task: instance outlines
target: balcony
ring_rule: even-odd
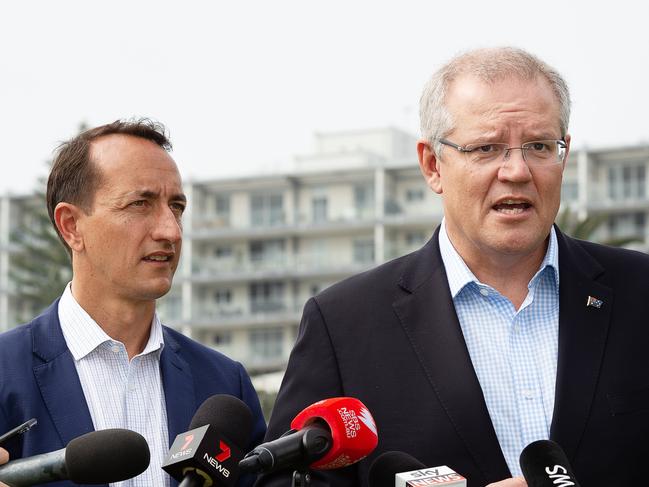
[[[216,240],[223,239],[231,240],[247,238],[292,236],[315,232],[321,234],[343,234],[351,230],[371,228],[375,222],[376,215],[373,207],[365,208],[348,207],[330,215],[325,219],[315,219],[309,214],[302,213],[295,215],[295,219],[290,219],[284,213],[279,218],[258,220],[254,223],[246,219],[227,218],[212,216],[195,216],[192,222],[192,231],[186,234],[185,237],[194,240]]]
[[[266,301],[259,302],[251,301],[249,306],[245,303],[224,305],[220,306],[210,302],[197,303],[192,312],[192,318],[188,324],[195,327],[217,329],[222,328],[226,329],[235,328],[249,328],[290,323],[298,324],[304,303],[287,303],[279,301]]]
[[[361,263],[353,261],[351,256],[344,256],[312,254],[300,254],[293,256],[285,256],[255,261],[240,259],[225,259],[221,260],[205,258],[195,258],[192,263],[192,275],[188,279],[196,283],[243,282],[258,279],[279,279],[322,276],[344,276],[367,269],[373,263]],[[178,276],[175,282],[182,282],[185,278]]]

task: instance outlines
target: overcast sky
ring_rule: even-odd
[[[452,1],[311,1],[307,0],[221,1],[113,0],[107,3],[87,0],[26,1],[2,1],[0,12],[0,192],[27,193],[35,187],[37,177],[47,173],[46,163],[58,142],[74,134],[80,122],[97,125],[125,117],[150,116],[168,125],[174,145],[174,155],[184,178],[199,179],[236,174],[266,174],[290,166],[291,155],[310,153],[313,132],[393,125],[418,133],[417,105],[422,86],[435,68],[458,52],[475,47],[510,45],[526,48],[564,73],[573,96],[572,136],[574,148],[649,143],[649,2],[632,0],[602,1],[547,1],[543,2],[459,0]]]

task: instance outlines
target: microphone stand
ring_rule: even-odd
[[[295,470],[293,473],[291,487],[309,487],[311,478],[309,471]]]

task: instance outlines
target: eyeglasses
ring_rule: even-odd
[[[521,150],[524,161],[529,165],[543,166],[544,165],[550,166],[564,162],[567,152],[567,143],[563,140],[545,140],[533,141],[525,143],[520,147],[509,147],[509,145],[504,143],[477,143],[461,146],[444,139],[438,139],[439,143],[451,147],[464,154],[470,162],[481,165],[487,164],[498,161],[506,161],[512,150]]]

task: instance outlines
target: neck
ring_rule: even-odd
[[[149,338],[155,310],[155,300],[139,301],[126,300],[115,296],[109,296],[104,293],[98,293],[91,291],[89,286],[82,285],[73,278],[72,285],[72,293],[75,299],[79,304],[93,319],[102,329],[111,338],[124,344],[130,359],[144,350]]]
[[[479,281],[490,286],[509,299],[518,311],[528,293],[528,284],[539,268],[545,256],[549,240],[532,253],[522,255],[516,254],[504,254],[492,252],[474,251],[469,251],[454,246],[466,264]],[[452,235],[448,237],[453,244]]]

